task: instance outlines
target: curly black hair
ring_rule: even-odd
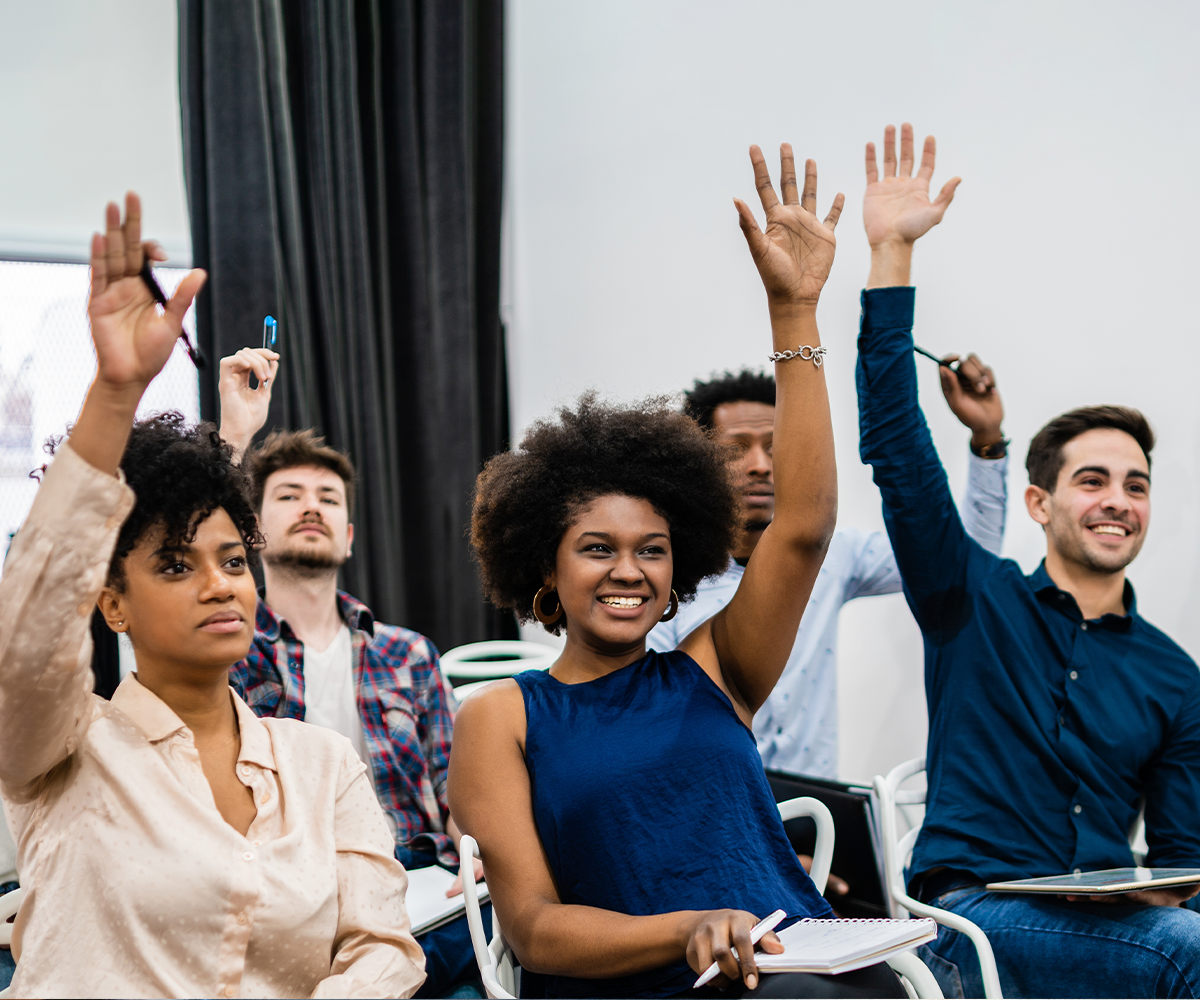
[[[247,559],[253,562],[263,541],[250,497],[249,477],[232,459],[232,448],[222,441],[214,424],[188,425],[184,415],[173,411],[152,416],[134,424],[120,464],[127,483],[136,495],[136,504],[121,528],[108,573],[108,584],[119,590],[124,586],[124,561],[148,530],[161,525],[166,545],[190,542],[195,536],[198,524],[219,508],[226,510],[247,546]]]
[[[517,450],[500,454],[490,460],[477,479],[471,525],[471,543],[480,567],[485,596],[500,608],[513,609],[521,622],[533,620],[533,597],[555,565],[560,540],[582,506],[603,495],[618,494],[647,500],[667,521],[672,537],[673,587],[682,601],[692,596],[701,580],[726,568],[738,521],[738,498],[730,476],[726,452],[689,418],[673,409],[667,399],[658,398],[625,407],[604,404],[592,392],[582,396],[574,409],[562,407],[557,418],[535,422]],[[544,627],[559,635],[565,620]]]
[[[773,376],[765,373],[744,368],[736,373],[727,371],[706,381],[696,380],[691,390],[685,391],[684,412],[708,431],[714,428],[713,413],[718,406],[733,402],[759,402],[774,406],[776,402],[776,384]]]

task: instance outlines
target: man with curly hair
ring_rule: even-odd
[[[753,731],[766,768],[825,778],[838,778],[837,638],[839,609],[854,598],[901,592],[901,579],[886,532],[842,527],[835,533],[798,630],[792,652],[778,684],[754,718]],[[774,474],[772,456],[776,390],[775,377],[745,369],[696,383],[685,395],[685,412],[730,449],[739,491],[742,526],[723,574],[703,580],[693,601],[683,606],[674,620],[656,625],[648,637],[648,646],[662,652],[675,649],[690,632],[729,603],[741,583],[747,562],[774,515]],[[948,405],[957,418],[971,430],[968,483],[963,512],[966,531],[990,552],[1000,553],[1006,509],[1006,459],[1000,426],[1004,411],[991,369],[972,354],[959,365],[973,387],[965,389],[957,378],[942,382]]]
[[[360,600],[338,589],[338,572],[352,552],[356,472],[348,456],[328,446],[311,430],[273,432],[257,449],[249,445],[265,421],[279,356],[270,350],[245,348],[221,362],[222,437],[243,455],[265,540],[262,555],[265,586],[260,590],[254,640],[248,656],[231,671],[231,681],[258,715],[296,718],[335,730],[350,740],[367,768],[395,839],[395,856],[408,870],[438,864],[456,871],[458,832],[447,810],[446,779],[453,726],[454,694],[440,671],[437,649],[426,637],[402,627],[380,623]],[[466,921],[464,917],[419,936],[428,976],[417,996],[445,996],[462,981],[478,979]]]

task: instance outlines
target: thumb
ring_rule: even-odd
[[[765,237],[759,227],[756,219],[746,203],[740,199],[735,198],[734,203],[739,216],[739,225],[745,237],[753,259],[757,262],[763,255],[765,251]]]
[[[171,316],[176,325],[181,328],[185,314],[207,279],[207,273],[201,269],[194,269],[182,280],[166,306],[166,313]]]
[[[955,373],[950,369],[944,366],[939,366],[939,375],[941,388],[947,401],[952,405],[957,401],[963,390]]]
[[[461,872],[446,890],[445,894],[447,898],[453,897],[463,893],[463,881]]]

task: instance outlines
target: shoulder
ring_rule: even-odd
[[[511,737],[522,743],[527,725],[523,691],[515,678],[504,678],[490,683],[470,695],[461,703],[455,716],[454,739],[455,748],[466,745],[495,747],[497,738]]]
[[[439,657],[438,650],[428,638],[405,627],[376,622],[373,625],[373,633],[368,644],[373,651],[391,660],[401,660],[411,664],[437,664]]]
[[[1200,669],[1189,654],[1163,631],[1137,614],[1134,619],[1135,626],[1143,640],[1164,653],[1171,665],[1182,672],[1200,691]]]

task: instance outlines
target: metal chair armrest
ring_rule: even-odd
[[[886,961],[893,971],[907,979],[915,992],[915,996],[924,1000],[944,1000],[944,995],[939,984],[931,971],[921,959],[911,951],[905,951],[889,957]]]

